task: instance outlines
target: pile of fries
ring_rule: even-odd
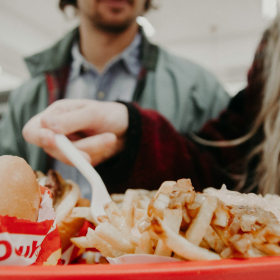
[[[200,193],[196,193],[189,179],[181,179],[176,182],[170,181],[163,183],[157,192],[150,192],[142,190],[127,190],[124,196],[111,196],[115,202],[111,202],[104,206],[107,215],[98,217],[100,224],[93,230],[89,228],[86,236],[70,239],[79,248],[97,248],[103,256],[114,258],[127,254],[153,254],[159,256],[173,257],[182,260],[211,260],[225,258],[242,258],[280,255],[280,224],[274,215],[270,212],[265,211],[260,208],[254,208],[240,205],[240,206],[227,205],[216,197]]]

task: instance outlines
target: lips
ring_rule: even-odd
[[[108,5],[113,8],[117,8],[116,9],[122,8],[128,5],[132,5],[134,2],[134,0],[101,0],[100,2]]]

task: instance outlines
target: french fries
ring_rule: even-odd
[[[152,246],[151,242],[151,238],[148,231],[147,233],[147,231],[143,233],[140,239],[138,246],[136,246],[135,250],[135,254],[153,254],[154,252],[153,246]]]
[[[152,227],[156,234],[157,234],[167,247],[180,256],[186,259],[191,260],[216,260],[221,258],[219,255],[210,251],[195,245],[180,235],[178,235],[166,226],[158,217],[154,216],[152,220]]]
[[[79,248],[92,248],[93,246],[89,243],[87,238],[83,236],[79,237],[74,237],[70,239],[73,244]]]
[[[174,232],[177,234],[179,234],[180,228],[180,226],[182,222],[182,209],[180,208],[176,209],[165,209],[164,212],[164,216],[163,220],[164,224]],[[155,255],[168,256],[169,258],[172,254],[172,251],[169,247],[165,245],[164,241],[161,239],[160,239],[157,244],[155,252]]]
[[[280,225],[273,213],[254,207],[228,205],[214,196],[195,192],[189,179],[181,179],[176,182],[170,181],[163,183],[158,191],[149,192],[145,190],[127,190],[124,195],[112,195],[113,202],[106,204],[104,208],[107,215],[98,217],[101,224],[97,225],[95,231],[89,228],[86,237],[72,238],[72,242],[80,248],[97,248],[103,256],[115,258],[127,254],[150,254],[177,258],[181,260],[217,260],[223,258],[242,258],[280,255]],[[88,215],[85,211],[82,215]]]
[[[132,236],[128,236],[130,235],[120,231],[115,227],[112,224],[105,222],[96,227],[95,232],[96,235],[101,238],[115,248],[126,253],[134,253],[135,249],[135,243]],[[133,245],[132,242],[134,243]]]
[[[209,196],[205,199],[200,208],[197,215],[192,221],[187,231],[185,236],[187,240],[196,245],[199,245],[205,235],[208,228],[212,219],[213,215],[217,205],[217,198]]]
[[[101,252],[102,252],[102,255],[106,257],[118,257],[124,255],[124,252],[121,251],[117,249],[113,248],[114,247],[101,238],[97,236],[97,235],[93,229],[89,228],[88,231],[86,238],[87,238],[89,245],[97,249]]]

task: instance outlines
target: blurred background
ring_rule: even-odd
[[[155,0],[157,9],[149,12],[146,16],[147,21],[143,20],[151,41],[155,42],[172,52],[196,62],[213,72],[232,96],[246,85],[246,73],[251,64],[256,47],[261,37],[262,32],[276,13],[277,0],[163,0]],[[64,34],[78,24],[73,12],[70,8],[63,14],[58,8],[58,0],[0,0],[0,114],[7,109],[6,101],[10,91],[19,86],[29,75],[22,58],[40,51],[56,42]]]

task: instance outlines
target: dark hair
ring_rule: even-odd
[[[65,7],[69,5],[74,6],[76,9],[77,7],[77,0],[59,0],[59,6],[60,10],[64,11]]]
[[[69,5],[74,6],[76,9],[77,7],[77,0],[59,0],[59,7],[63,12],[65,8],[65,7]],[[149,9],[154,8],[156,7],[154,5],[153,7],[152,0],[146,0],[144,7],[144,10],[147,12]]]

